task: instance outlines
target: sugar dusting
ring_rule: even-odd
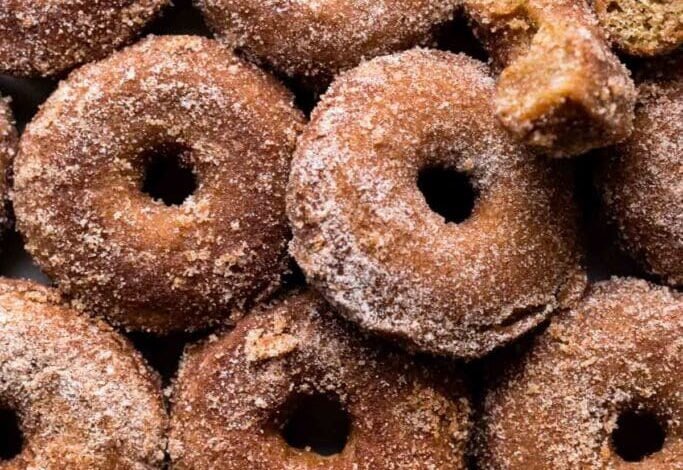
[[[10,225],[9,214],[8,214],[10,202],[9,199],[9,186],[12,164],[16,153],[18,142],[18,135],[14,123],[14,119],[10,110],[8,98],[0,98],[0,232]]]

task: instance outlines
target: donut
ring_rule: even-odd
[[[480,435],[477,440],[481,468],[486,470],[501,469],[624,469],[628,468],[677,469],[683,461],[683,387],[680,375],[683,365],[683,294],[640,280],[615,278],[593,286],[588,296],[575,308],[555,319],[546,333],[539,338],[525,358],[507,369],[506,375],[488,394],[484,401]],[[640,443],[657,432],[666,436],[663,442],[638,449],[621,448],[625,432],[640,422]]]
[[[464,450],[469,434],[469,403],[458,375],[439,373],[438,368],[429,367],[360,334],[338,319],[319,296],[310,292],[295,292],[279,300],[258,308],[237,323],[234,331],[214,337],[187,350],[183,358],[173,393],[169,449],[173,468],[178,470],[207,468],[268,470],[278,468],[349,470],[392,469],[466,469]],[[330,455],[316,454],[315,448],[297,447],[287,441],[285,431],[297,415],[311,410],[315,400],[331,403],[348,417],[346,440]]]
[[[147,39],[101,62],[78,69],[51,96],[23,135],[15,167],[14,204],[18,226],[29,252],[77,308],[102,316],[127,329],[161,333],[201,329],[227,320],[231,311],[246,308],[278,287],[283,273],[288,269],[287,242],[289,235],[285,210],[285,188],[296,138],[304,123],[302,113],[292,107],[293,95],[274,79],[236,57],[214,40],[187,36],[166,36]],[[149,177],[159,165],[173,165],[186,179],[176,187],[191,190],[185,199],[164,199],[144,190]]]
[[[613,54],[595,18],[586,2],[571,0],[465,0],[465,8],[475,26],[475,31],[489,51],[495,64],[502,70],[497,87],[496,110],[499,119],[512,134],[538,152],[559,157],[575,155],[624,140],[631,133],[635,96],[634,85],[627,70]]]
[[[10,225],[10,213],[9,194],[10,178],[12,163],[15,155],[18,142],[18,135],[14,125],[14,119],[9,104],[9,99],[0,97],[0,232]]]
[[[363,60],[432,42],[438,26],[452,19],[459,5],[459,0],[326,0],[283,2],[278,0],[195,0],[210,28],[221,39],[242,51],[254,60],[265,64],[288,76],[305,79],[319,86],[328,84],[338,72],[355,67]]]
[[[493,106],[494,82],[483,64],[463,55],[424,49],[416,49],[370,61],[337,79],[314,112],[294,154],[286,204],[294,236],[289,248],[308,280],[346,317],[367,330],[393,338],[414,350],[469,358],[477,357],[531,329],[583,289],[584,280],[576,233],[577,218],[566,171],[559,171],[561,163],[535,157],[510,138],[495,120]],[[432,170],[464,176],[477,195],[470,215],[457,224],[432,210],[418,186],[421,175]],[[449,197],[458,197],[451,189]]]
[[[83,470],[140,469],[161,468],[166,442],[167,418],[158,377],[150,371],[141,357],[126,340],[101,321],[93,321],[63,305],[58,292],[29,282],[2,279],[0,283],[0,396],[3,420],[3,459],[0,466],[7,469]],[[8,449],[9,435],[5,431],[7,415],[15,419],[20,442]],[[8,460],[5,452],[14,451]]]
[[[80,64],[103,58],[117,48],[131,41],[138,35],[145,25],[155,18],[163,7],[171,2],[167,0],[3,0],[0,4],[0,73],[18,76],[53,76]]]
[[[671,53],[683,43],[683,3],[677,0],[654,1],[624,0],[592,0],[593,8],[603,27],[607,32],[612,42],[620,51],[635,56],[647,57]]]
[[[604,212],[616,228],[626,252],[650,272],[673,286],[683,286],[683,170],[683,55],[676,60],[668,60],[642,71],[643,78],[639,82],[639,101],[635,118],[636,130],[626,142],[602,152],[595,183],[602,195]]]

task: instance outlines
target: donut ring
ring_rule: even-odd
[[[18,142],[18,135],[14,123],[13,115],[9,106],[9,99],[0,98],[0,232],[10,225],[10,213],[9,194],[10,178],[12,163],[15,155]]]
[[[639,82],[639,105],[636,112],[636,130],[626,142],[610,149],[606,149],[597,178],[597,185],[601,190],[606,214],[614,222],[626,251],[650,272],[659,276],[669,284],[683,286],[683,170],[683,62],[683,56],[677,60],[671,60],[657,71],[643,72],[650,76]]]
[[[24,442],[20,453],[13,458],[0,464],[3,469],[91,470],[160,468],[164,458],[167,422],[158,377],[149,370],[141,357],[126,340],[101,321],[92,321],[61,305],[59,296],[55,291],[24,281],[0,280],[0,402],[3,408],[16,412]]]
[[[482,468],[488,470],[501,469],[510,470],[535,468],[572,469],[624,469],[628,468],[677,469],[683,460],[683,384],[679,377],[683,366],[683,294],[639,280],[615,279],[595,286],[589,296],[570,312],[554,321],[549,330],[536,343],[524,361],[508,373],[504,382],[494,389],[485,400],[481,442]],[[652,413],[666,429],[666,440],[662,449],[639,463],[625,461],[618,455],[610,435],[619,422],[618,417],[625,412]]]
[[[104,316],[126,328],[160,333],[201,328],[225,319],[232,308],[240,308],[275,289],[287,267],[287,240],[289,233],[285,212],[285,187],[297,135],[304,122],[301,113],[293,108],[291,94],[271,77],[240,60],[216,41],[190,36],[168,36],[148,39],[99,63],[86,66],[73,73],[50,98],[24,134],[15,167],[14,201],[18,227],[25,238],[27,248],[42,268],[71,298],[76,307]],[[181,205],[169,206],[141,192],[144,169],[150,153],[170,148],[177,151],[180,163],[194,171],[197,188]]]
[[[174,392],[169,448],[173,466],[177,470],[206,468],[267,470],[278,468],[366,470],[382,468],[439,469],[466,469],[464,451],[469,433],[470,408],[463,387],[458,380],[422,366],[405,356],[363,337],[336,318],[323,300],[310,293],[299,293],[260,309],[239,322],[233,332],[210,340],[187,351],[182,362]],[[280,434],[299,400],[312,396],[334,397],[351,416],[350,431],[346,445],[340,453],[325,457],[289,446]]]
[[[424,351],[466,357],[479,356],[533,328],[583,285],[576,239],[576,215],[568,183],[550,161],[536,158],[513,141],[495,120],[492,103],[495,84],[483,64],[461,55],[418,49],[373,60],[338,78],[315,110],[312,121],[300,139],[293,163],[288,192],[288,210],[294,237],[289,248],[309,280],[346,317],[360,324],[365,329],[404,341],[409,347]],[[415,183],[421,170],[437,166],[465,173],[480,194],[470,218],[461,224],[446,224],[444,218],[431,211]]]
[[[308,78],[326,85],[338,72],[355,67],[363,60],[425,44],[432,40],[437,26],[453,18],[460,2],[456,0],[435,1],[428,0],[324,0],[301,2],[284,2],[278,0],[195,0],[210,27],[217,36],[248,54],[252,59],[266,64],[287,75]]]
[[[623,0],[593,0],[592,4],[602,26],[608,33],[613,44],[620,50],[630,55],[646,57],[667,54],[678,48],[683,42],[683,3],[676,0],[655,1]]]
[[[475,24],[475,30],[491,54],[494,61],[502,71],[499,80],[496,101],[497,114],[503,125],[519,139],[540,152],[559,157],[575,155],[624,140],[631,133],[635,95],[635,90],[627,70],[612,53],[594,17],[585,2],[570,0],[465,0],[465,7]]]
[[[0,4],[0,73],[21,76],[52,76],[80,64],[103,58],[117,48],[133,40],[146,24],[156,17],[162,8],[169,4],[168,0],[4,0]]]

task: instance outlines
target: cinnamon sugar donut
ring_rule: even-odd
[[[626,138],[631,133],[635,95],[634,87],[627,70],[613,54],[595,18],[586,2],[573,0],[465,0],[465,7],[475,24],[476,32],[490,52],[494,61],[502,71],[497,88],[496,107],[498,117],[509,131],[536,150],[554,156],[567,156],[579,154],[594,148],[610,145]]]
[[[596,182],[602,193],[606,213],[616,226],[625,249],[650,272],[672,285],[683,286],[683,56],[665,62],[642,72],[645,76],[639,84],[639,103],[636,116],[636,129],[633,134],[625,143],[605,151]]]
[[[363,60],[425,44],[432,40],[437,26],[451,19],[459,4],[459,0],[326,0],[304,1],[258,0],[195,0],[212,30],[225,41],[243,51],[254,59],[264,63],[288,75],[308,78],[318,82],[327,83],[340,71],[354,67]]]
[[[637,56],[652,56],[665,54],[675,51],[683,42],[683,3],[679,0],[647,1],[637,0],[592,0],[593,7],[602,25],[606,30],[612,41],[622,52]]]
[[[156,16],[164,5],[170,4],[169,0],[3,0],[0,4],[0,73],[24,76],[51,76],[80,64],[102,58],[117,48],[132,40],[150,20]]]
[[[232,308],[241,308],[276,288],[288,263],[286,249],[288,230],[285,212],[285,188],[296,137],[304,122],[301,113],[293,108],[291,94],[274,79],[236,57],[216,41],[190,36],[168,36],[148,39],[97,64],[88,65],[73,73],[46,103],[24,134],[15,168],[14,201],[18,227],[25,238],[28,250],[78,308],[104,316],[126,328],[156,332],[201,328],[225,319]],[[145,169],[157,162],[175,161],[196,179],[196,190],[179,204],[169,205],[142,192]]]
[[[17,131],[14,126],[14,121],[12,113],[9,107],[9,100],[0,98],[0,236],[2,231],[10,225],[9,214],[9,182],[12,164],[16,150],[18,139]]]
[[[617,469],[639,468],[656,470],[679,469],[683,460],[683,384],[680,374],[683,369],[683,294],[633,279],[614,279],[595,286],[592,291],[576,308],[553,321],[549,330],[539,339],[525,359],[509,371],[502,383],[491,391],[485,401],[482,423],[481,468],[488,470],[545,469]],[[650,455],[641,455],[642,461],[636,462],[637,456],[629,453],[635,449],[619,449],[618,433],[627,425],[629,415],[644,422],[652,419],[666,435],[661,450],[652,445]]]
[[[2,408],[16,414],[23,439],[19,453],[10,460],[1,461],[0,467],[4,469],[84,470],[137,469],[158,469],[163,463],[167,422],[158,377],[151,373],[141,357],[128,342],[101,321],[92,321],[61,305],[59,296],[55,291],[24,281],[0,280],[0,401]]]
[[[584,285],[576,240],[576,216],[566,172],[558,171],[554,162],[536,158],[509,137],[496,121],[493,109],[494,82],[484,65],[464,55],[419,49],[373,60],[340,77],[323,98],[297,145],[288,191],[288,210],[294,236],[289,248],[310,281],[346,317],[360,324],[365,329],[393,337],[418,350],[464,357],[477,357],[533,328]],[[456,171],[467,176],[478,194],[471,217],[460,224],[450,223],[429,208],[416,183],[421,171],[434,168]]]
[[[337,319],[325,302],[312,293],[298,293],[256,311],[238,323],[234,331],[189,349],[183,359],[174,391],[169,448],[174,469],[239,469],[266,470],[286,468],[344,470],[385,469],[466,469],[464,450],[469,433],[469,405],[461,384],[457,379],[423,366],[409,358],[359,334]],[[315,397],[325,397],[350,414],[349,434],[341,452],[326,457],[288,445],[282,433],[299,409]]]

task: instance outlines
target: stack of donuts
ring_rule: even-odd
[[[0,226],[8,239],[17,237],[47,282],[0,278],[0,469],[431,470],[683,469],[683,3],[677,0],[199,0],[172,5],[170,0],[0,0]],[[22,107],[16,84],[55,85],[35,115]],[[191,35],[166,34],[192,22]],[[4,246],[0,257],[11,258],[13,248]],[[174,359],[168,344],[183,351]]]

